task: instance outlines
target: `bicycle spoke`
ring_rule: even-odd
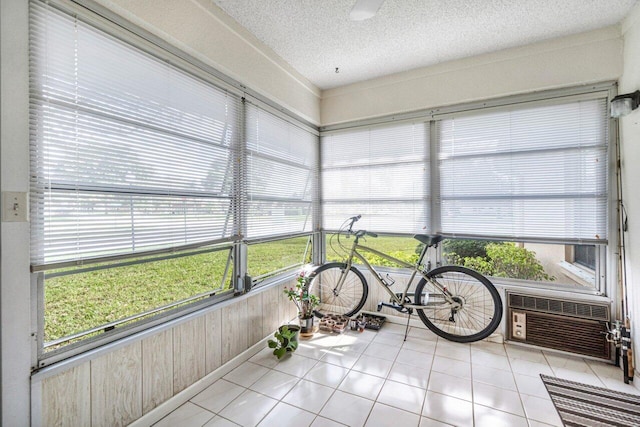
[[[437,334],[451,340],[465,342],[472,341],[486,337],[496,328],[500,321],[502,308],[499,296],[489,281],[477,273],[459,266],[446,266],[435,269],[429,277],[448,292],[455,305],[446,304],[438,307],[417,310],[424,323]],[[423,281],[415,291],[421,295],[416,299],[424,304],[424,287],[429,283],[429,288],[438,288],[427,281]]]
[[[335,314],[351,316],[361,309],[365,302],[367,294],[367,287],[366,282],[359,271],[353,267],[345,272],[345,265],[340,263],[330,263],[320,267],[313,273],[309,289],[310,293],[316,296],[320,303],[317,310],[324,314]],[[340,281],[344,274],[344,279],[341,284]]]

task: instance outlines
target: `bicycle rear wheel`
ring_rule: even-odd
[[[309,293],[318,297],[320,304],[317,310],[323,314],[335,314],[350,317],[357,313],[364,306],[368,293],[368,288],[366,280],[360,271],[353,266],[346,272],[346,276],[342,286],[338,289],[339,280],[346,269],[346,264],[334,262],[325,264],[319,267],[311,273],[310,278]]]
[[[485,277],[476,271],[460,266],[442,266],[431,271],[426,275],[430,280],[436,282],[451,294],[458,307],[454,307],[445,300],[441,291],[437,290],[433,284],[423,278],[416,286],[415,305],[428,305],[428,308],[417,310],[419,316],[425,325],[436,334],[451,341],[464,343],[482,340],[493,333],[501,321],[503,308],[501,299],[494,285]]]

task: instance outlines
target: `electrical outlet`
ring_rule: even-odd
[[[2,192],[2,222],[28,222],[28,197],[26,192]]]

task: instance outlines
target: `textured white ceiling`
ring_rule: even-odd
[[[420,67],[591,30],[619,23],[638,0],[386,0],[374,18],[358,22],[349,21],[349,12],[356,0],[211,0],[298,71],[322,90]],[[335,74],[336,66],[341,71]]]

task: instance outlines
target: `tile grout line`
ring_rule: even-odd
[[[424,415],[424,409],[429,391],[429,386],[431,379],[431,374],[433,371],[433,363],[434,365],[436,355],[435,352],[437,349],[437,345],[440,338],[439,336],[436,340],[436,344],[434,348],[434,353],[432,358],[431,359],[431,363],[429,367],[429,378],[428,378],[426,387],[425,394],[420,410],[419,419],[419,425],[421,424],[422,418]]]
[[[313,365],[308,369],[304,375],[300,377],[275,369],[279,365],[277,364],[271,367],[265,366],[255,362],[247,360],[253,364],[264,367],[268,370],[265,373],[255,380],[247,387],[237,384],[230,380],[230,382],[237,385],[243,389],[242,394],[248,390],[266,397],[277,401],[276,405],[267,412],[258,422],[262,422],[273,410],[280,402],[302,410],[304,409],[283,401],[293,388],[300,384],[308,373],[317,366],[328,353],[327,351],[342,345],[341,342],[346,334],[337,341],[337,342],[323,350],[325,352],[317,358],[300,355],[298,356],[314,361]],[[344,369],[346,372],[339,383],[334,386],[331,386],[332,392],[326,401],[318,411],[317,413],[306,411],[314,415],[312,423],[316,422],[319,418],[323,418],[320,414],[326,406],[330,399],[334,397],[337,391],[342,391],[343,393],[362,398],[374,402],[365,420],[365,423],[371,420],[373,409],[377,403],[384,404],[378,400],[383,389],[389,382],[395,382],[413,387],[412,385],[405,382],[393,380],[389,378],[394,365],[399,364],[398,359],[404,347],[404,341],[401,345],[389,344],[382,342],[376,342],[376,336],[372,340],[368,341],[362,352],[358,352],[358,361],[362,356],[376,357],[364,354],[372,344],[376,344],[385,345],[398,348],[397,352],[392,361],[388,359],[382,359],[391,361],[391,367],[384,377],[372,376],[380,378],[384,381],[380,390],[372,400],[347,391],[338,389],[344,382],[346,378],[350,373],[355,372],[366,375],[372,375],[365,372],[358,371],[353,369],[357,361],[349,368],[325,361],[326,364]],[[296,378],[296,382],[281,398],[277,399],[260,392],[251,389],[252,386],[270,373],[268,372],[276,372],[282,374],[290,375]],[[426,403],[426,397],[429,391],[429,385],[431,380],[431,376],[436,355],[427,352],[432,358],[429,367],[429,376],[425,392],[425,396],[423,399],[420,412],[417,414],[420,422],[423,416],[424,406]],[[507,355],[507,361],[511,375],[514,381],[516,390],[518,393],[520,403],[524,410],[520,388],[515,380],[515,372],[513,369],[512,361],[507,352],[504,344],[501,345]],[[473,357],[471,348],[469,348],[469,359],[471,378],[471,384],[472,388],[471,392],[472,416],[475,416],[475,395],[473,389]],[[216,416],[226,419],[218,413],[211,411],[189,400],[189,402],[199,407]],[[399,408],[393,405],[388,405],[389,407],[412,414],[414,413],[405,409]],[[326,385],[307,379],[305,380],[326,387]],[[436,352],[441,338],[438,337],[436,343]],[[590,365],[589,369],[594,372],[595,376],[600,378]],[[526,415],[526,411],[524,411],[527,422],[531,421]],[[222,408],[223,411],[231,402]],[[257,354],[263,350],[259,350],[255,353]],[[392,335],[397,335],[399,334],[389,333]],[[416,337],[422,341],[424,339]],[[488,408],[499,410],[498,408]],[[512,414],[503,410],[507,414]],[[223,377],[222,379],[229,380]],[[475,424],[475,417],[473,421]]]
[[[526,410],[520,389],[516,380],[515,373],[513,370],[513,368],[510,357],[508,357],[508,353],[505,346],[505,353],[507,354],[507,361],[509,365],[510,369],[518,395],[518,401],[519,401],[522,408],[523,414],[524,412],[524,417],[528,425],[530,425],[532,420],[529,419],[528,414]],[[503,342],[503,348],[505,345]]]

